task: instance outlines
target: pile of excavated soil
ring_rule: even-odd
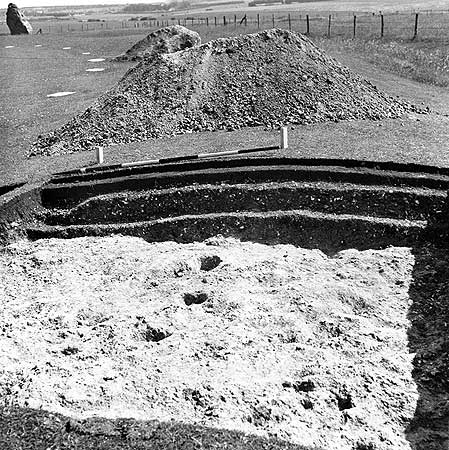
[[[231,130],[252,126],[276,127],[282,124],[301,124],[352,119],[377,119],[399,116],[407,112],[417,110],[414,106],[379,92],[376,87],[344,67],[317,47],[307,38],[299,34],[282,30],[274,29],[254,34],[220,39],[173,54],[161,54],[140,63],[128,72],[116,86],[97,100],[92,106],[59,129],[39,138],[33,145],[31,154],[57,154],[84,150],[96,145],[107,145],[200,131]]]
[[[347,250],[330,257],[318,250],[306,250],[289,245],[268,246],[215,237],[203,243],[181,244],[170,242],[150,244],[138,238],[117,237],[62,240],[23,241],[3,248],[0,254],[0,402],[61,413],[73,417],[129,417],[194,424],[241,431],[255,435],[276,437],[290,442],[336,450],[410,449],[405,432],[414,415],[418,394],[412,374],[413,354],[409,353],[407,331],[414,254],[407,247],[365,251]]]
[[[174,25],[159,29],[149,34],[143,39],[138,42],[123,54],[113,58],[113,61],[139,61],[146,58],[150,58],[159,53],[172,53],[192,47],[200,45],[201,41],[200,35],[196,32],[179,25]]]

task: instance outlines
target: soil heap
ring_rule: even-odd
[[[276,127],[282,124],[304,124],[352,119],[377,119],[400,116],[406,112],[417,110],[414,106],[379,92],[377,88],[340,64],[302,35],[284,30],[272,29],[249,35],[218,39],[177,53],[161,54],[142,62],[127,72],[115,87],[101,97],[88,109],[57,130],[39,138],[33,145],[31,155],[44,154],[59,154],[89,149],[94,146],[124,143],[193,132],[237,129],[250,126]]]
[[[6,14],[6,22],[9,29],[12,35],[27,34],[32,34],[32,27],[30,23],[26,19],[24,15],[14,3],[9,3],[8,8]]]
[[[201,39],[198,33],[179,25],[175,25],[162,28],[149,34],[143,39],[138,42],[123,54],[113,58],[113,61],[139,61],[143,59],[152,57],[156,53],[172,53],[192,47],[197,46],[201,44]]]

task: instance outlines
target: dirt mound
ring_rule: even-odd
[[[113,58],[113,61],[139,61],[143,59],[152,57],[154,54],[163,53],[172,53],[192,47],[200,45],[201,39],[198,33],[179,25],[175,25],[162,28],[151,33],[138,42],[123,54]]]
[[[0,253],[0,290],[3,294],[0,321],[0,405],[25,406],[62,413],[74,417],[133,417],[137,419],[181,422],[234,430],[266,437],[270,436],[303,445],[336,450],[373,449],[409,449],[404,432],[414,415],[417,397],[407,339],[409,299],[408,295],[414,259],[411,249],[394,247],[378,251],[347,250],[329,258],[319,250],[307,250],[288,245],[269,246],[215,237],[203,243],[177,244],[170,242],[150,244],[138,238],[117,237],[62,240],[23,241],[7,247]]]
[[[283,30],[274,29],[255,34],[219,39],[178,53],[158,55],[142,62],[128,72],[114,88],[101,97],[84,112],[59,129],[45,136],[40,136],[33,146],[31,154],[56,154],[88,149],[95,145],[107,145],[193,132],[237,129],[242,127],[262,125],[272,127],[290,123],[300,124],[351,119],[378,119],[398,116],[417,108],[379,92],[377,88],[349,70],[327,55],[304,36]]]

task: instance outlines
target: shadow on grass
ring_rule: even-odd
[[[19,450],[23,449],[44,450],[52,449],[77,450],[93,449],[98,450],[192,450],[196,449],[227,450],[318,450],[321,449],[292,444],[275,438],[265,438],[236,431],[187,424],[178,422],[140,421],[132,419],[116,419],[92,418],[80,421],[71,419],[62,415],[29,408],[9,407],[0,410],[0,449],[5,450]]]
[[[415,263],[413,271],[413,278],[409,291],[409,296],[411,303],[408,314],[411,326],[408,331],[408,342],[410,352],[415,354],[413,361],[413,377],[417,387],[419,396],[414,416],[407,428],[406,435],[413,450],[449,450],[449,252],[447,248],[443,249],[429,245],[414,248]]]

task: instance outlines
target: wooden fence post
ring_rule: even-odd
[[[226,26],[227,24],[226,20],[226,16],[223,16],[223,25]]]
[[[260,26],[260,17],[258,13],[257,15],[257,27],[259,30]]]
[[[380,37],[383,38],[384,34],[384,17],[382,13],[380,16],[381,20],[381,24]]]
[[[210,18],[206,17],[206,25],[208,28],[209,24],[209,19]]]
[[[418,12],[417,14],[416,12],[415,16],[414,33],[413,38],[414,40],[417,36],[418,26]]]
[[[357,37],[356,36],[356,15],[354,15],[353,20],[353,38]]]
[[[272,16],[272,28],[275,28],[275,18],[273,13]]]
[[[216,27],[217,25],[217,19],[218,18],[214,17],[214,23]]]
[[[306,34],[308,35],[310,32],[310,26],[309,19],[309,15],[306,15]]]
[[[291,16],[289,12],[288,17],[289,30],[290,32],[292,28],[291,25]]]
[[[235,14],[234,16],[234,27],[236,27],[237,23],[237,18]]]
[[[331,34],[331,15],[329,15],[328,20],[328,38],[330,38]]]

